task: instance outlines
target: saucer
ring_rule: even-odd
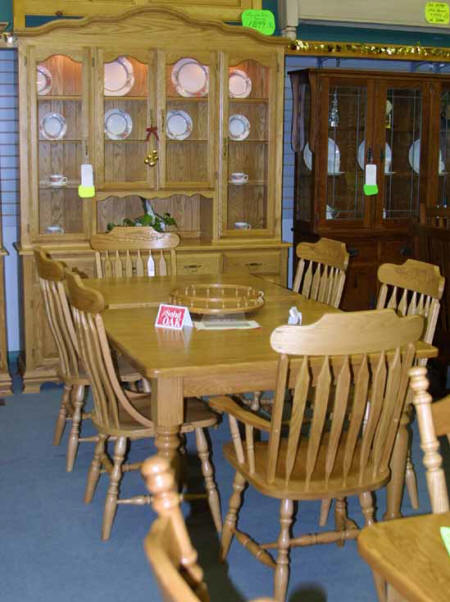
[[[48,184],[50,187],[55,188],[61,188],[67,186],[68,182],[50,182],[49,180]]]

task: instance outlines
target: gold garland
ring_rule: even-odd
[[[450,48],[440,47],[431,47],[418,45],[414,46],[391,45],[351,42],[329,42],[296,40],[289,45],[288,54],[297,54],[316,55],[344,57],[369,57],[414,60],[441,61],[450,61]]]

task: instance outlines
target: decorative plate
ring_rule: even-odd
[[[229,94],[231,98],[246,98],[250,95],[252,88],[252,81],[244,71],[235,69],[229,75]]]
[[[415,173],[420,174],[420,149],[421,143],[420,138],[413,142],[409,149],[408,158],[409,162]],[[442,152],[440,149],[439,154],[439,174],[445,174],[445,164],[442,158]]]
[[[133,124],[131,116],[126,112],[116,108],[110,110],[105,113],[104,122],[104,131],[108,138],[112,140],[119,140],[126,139],[132,131]]]
[[[65,119],[62,114],[56,113],[46,113],[40,121],[39,131],[44,138],[50,140],[55,140],[62,139],[66,133],[67,129],[67,123]]]
[[[391,174],[392,156],[392,152],[390,147],[387,142],[385,145],[385,155],[384,170],[385,174]],[[362,141],[358,148],[357,159],[358,164],[361,169],[364,170],[366,162],[365,157],[365,141]]]
[[[171,78],[178,94],[185,97],[200,97],[204,96],[208,93],[209,85],[209,70],[207,66],[203,65],[193,58],[183,58],[176,62],[172,69]]]
[[[244,115],[238,114],[234,114],[229,117],[229,134],[231,139],[236,141],[240,141],[245,140],[249,136],[250,130],[250,123],[248,119]]]
[[[37,92],[38,95],[44,95],[48,94],[51,88],[52,84],[52,76],[50,72],[46,67],[42,65],[37,65],[37,74],[36,78]]]
[[[187,112],[180,110],[171,110],[167,112],[166,127],[166,133],[169,138],[175,140],[183,140],[187,138],[192,134],[193,124],[191,117]]]
[[[135,79],[133,66],[129,60],[122,56],[114,61],[104,64],[104,96],[122,96],[128,93],[134,85]]]
[[[328,148],[327,167],[327,171],[329,175],[339,175],[343,172],[339,171],[340,165],[340,151],[338,146],[335,141],[328,137]],[[312,153],[309,146],[308,141],[305,145],[303,152],[303,156],[306,167],[310,170],[312,170]]]
[[[249,286],[242,285],[222,284],[203,284],[187,285],[174,290],[171,294],[171,302],[177,305],[187,306],[191,313],[207,315],[241,313],[254,311],[260,308],[264,305],[264,293]]]

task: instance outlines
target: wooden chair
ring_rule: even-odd
[[[292,290],[300,293],[306,297],[331,305],[337,308],[340,303],[345,282],[346,272],[349,260],[349,255],[343,242],[326,238],[321,238],[315,243],[302,242],[297,245],[296,254],[299,259]]]
[[[447,600],[450,589],[450,570],[448,554],[440,538],[439,526],[450,526],[449,500],[444,470],[437,437],[450,434],[450,395],[435,404],[427,391],[428,385],[425,366],[418,366],[410,369],[411,383],[419,428],[428,489],[433,514],[404,518],[379,524],[363,529],[358,539],[358,549],[360,554],[372,568],[379,601],[401,602],[405,600],[443,602]]]
[[[170,232],[162,233],[156,231],[150,227],[125,227],[117,226],[108,233],[95,234],[90,241],[91,247],[95,250],[96,262],[96,272],[98,278],[109,277],[154,276],[165,276],[169,274],[176,274],[176,260],[175,249],[179,244],[180,240],[178,235]]]
[[[280,354],[272,415],[269,420],[253,413],[232,400],[211,400],[212,408],[229,413],[232,442],[224,446],[225,457],[236,470],[233,488],[221,538],[221,557],[226,557],[233,535],[263,563],[275,569],[274,598],[284,601],[288,580],[290,547],[329,542],[342,543],[357,536],[357,526],[346,517],[346,496],[358,494],[367,526],[373,523],[372,491],[384,486],[390,479],[389,463],[407,390],[408,372],[415,357],[415,344],[423,330],[423,319],[418,316],[400,318],[391,310],[326,314],[318,322],[305,326],[279,326],[271,335],[271,347]],[[237,515],[243,489],[247,481],[261,493],[281,500],[280,513],[281,530],[277,541],[259,544],[237,528]],[[335,530],[297,537],[290,537],[294,501],[336,498]],[[268,439],[254,441],[254,429],[268,433]],[[293,390],[292,405],[285,401],[286,389]],[[270,548],[279,550],[276,562],[269,553]],[[244,424],[245,440],[242,439],[238,421]],[[305,412],[307,401],[313,399],[309,412]]]
[[[179,504],[180,497],[176,490],[174,477],[168,461],[164,458],[155,456],[144,461],[141,471],[149,491],[152,496],[152,505],[158,517],[153,523],[149,532],[144,541],[144,547],[150,564],[158,582],[164,602],[210,602],[206,584],[203,579],[203,572],[197,561],[197,553],[190,540]],[[260,598],[252,602],[275,602],[270,598]]]
[[[424,317],[425,323],[424,331],[421,338],[426,342],[432,344],[440,308],[440,300],[443,295],[445,280],[441,275],[438,266],[415,260],[409,259],[402,265],[388,264],[382,264],[378,270],[378,279],[380,287],[377,303],[377,309],[390,308],[395,310],[399,316],[414,315],[420,315]],[[419,507],[416,477],[410,457],[408,457],[406,471],[405,480],[412,507],[416,509]],[[322,503],[319,523],[322,527],[326,523],[331,500]],[[426,365],[427,360],[422,360],[422,365]]]
[[[124,459],[128,441],[153,437],[155,433],[154,426],[151,420],[151,395],[146,393],[136,393],[123,389],[117,377],[103,323],[101,313],[105,308],[104,299],[98,291],[86,287],[79,276],[66,270],[69,294],[79,346],[89,375],[94,401],[94,413],[91,420],[98,431],[98,439],[89,471],[84,502],[89,503],[92,499],[99,477],[102,463],[109,473],[110,481],[104,509],[102,532],[102,540],[109,539],[117,504],[138,504],[149,503],[145,495],[126,499],[119,499],[118,494],[123,471],[139,468],[140,464],[123,466]],[[186,399],[185,422],[180,430],[182,434],[195,431],[196,442],[206,486],[208,501],[217,530],[221,531],[221,515],[219,499],[213,476],[213,469],[209,459],[208,445],[203,429],[217,424],[218,417],[207,405],[195,398]],[[114,438],[115,442],[113,466],[105,454],[105,443],[110,438]]]
[[[78,346],[71,314],[64,286],[65,272],[65,265],[61,262],[53,260],[46,251],[40,248],[35,248],[34,255],[41,289],[48,322],[58,351],[59,363],[58,375],[64,385],[60,408],[55,427],[53,445],[60,445],[66,422],[71,421],[71,430],[68,441],[67,462],[67,471],[72,472],[79,443],[86,441],[95,441],[97,437],[80,437],[81,424],[83,419],[90,418],[91,414],[83,411],[85,400],[85,390],[89,383],[86,372],[80,362]],[[122,381],[127,382],[136,382],[142,377],[122,360],[119,368]]]

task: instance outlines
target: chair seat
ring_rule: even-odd
[[[105,425],[97,416],[93,416],[93,423],[99,431],[110,436],[126,436],[132,439],[152,437],[156,434],[153,426],[147,427],[138,423],[122,406],[119,411],[119,426],[116,428],[109,425]],[[217,425],[219,417],[214,411],[210,409],[206,403],[197,398],[187,398],[185,401],[185,415],[184,422],[180,430],[182,434],[190,432],[197,428],[204,428]],[[126,391],[127,398],[138,412],[147,420],[151,420],[151,394],[143,394]]]
[[[369,465],[361,477],[359,467],[360,450],[358,444],[355,452],[354,461],[345,480],[342,478],[343,452],[345,446],[346,434],[341,439],[334,469],[328,480],[325,476],[325,461],[327,442],[329,435],[325,433],[314,472],[314,478],[307,484],[305,470],[306,466],[308,439],[304,437],[300,443],[291,477],[286,487],[285,471],[287,448],[287,439],[281,439],[275,480],[269,484],[266,478],[267,468],[269,457],[267,441],[255,442],[254,446],[255,460],[255,472],[251,474],[247,464],[239,464],[232,442],[226,443],[223,447],[225,457],[254,487],[262,493],[280,499],[288,499],[306,500],[321,499],[325,497],[343,497],[382,487],[390,478],[389,470],[373,475],[373,468]]]

